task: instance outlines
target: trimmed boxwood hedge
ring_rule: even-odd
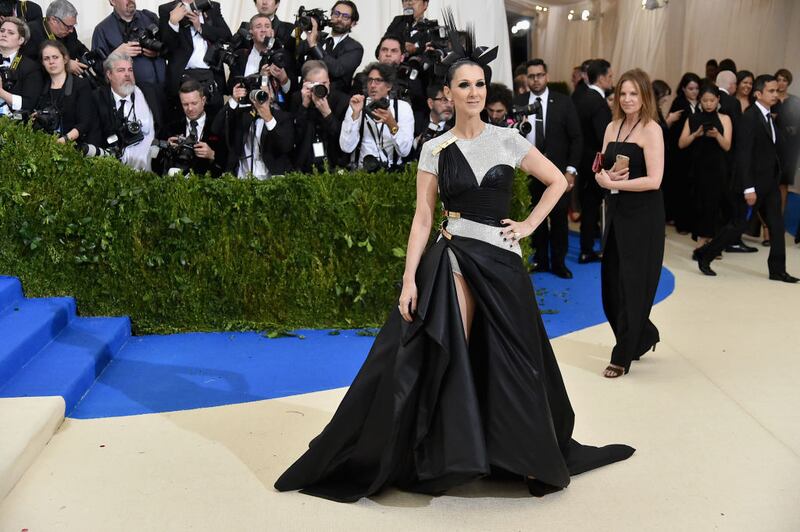
[[[366,327],[380,324],[396,301],[415,198],[415,169],[411,166],[403,173],[334,172],[309,175],[293,174],[265,181],[190,176],[163,177],[130,169],[111,158],[84,158],[70,146],[58,145],[51,137],[4,118],[0,120],[0,273],[20,277],[29,297],[73,295],[83,315],[130,315],[136,333],[219,330],[284,330],[297,327],[320,328]],[[524,175],[516,176],[512,218],[526,217],[530,200]]]

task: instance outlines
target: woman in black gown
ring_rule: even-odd
[[[697,241],[697,250],[710,241],[721,227],[720,212],[727,188],[729,171],[726,154],[730,149],[732,141],[732,121],[728,116],[718,112],[719,98],[719,90],[714,84],[704,84],[699,93],[700,111],[692,115],[685,123],[679,142],[679,148],[690,153],[689,178],[694,187],[695,212],[694,217],[693,239]]]
[[[664,164],[664,143],[657,117],[656,105],[648,75],[638,68],[623,74],[616,86],[617,95],[613,120],[606,129],[604,141],[604,168],[596,175],[597,183],[609,191],[601,275],[603,307],[616,339],[609,364],[603,373],[606,378],[615,378],[628,373],[632,360],[637,360],[659,341],[659,332],[649,318],[661,272],[664,249],[664,205],[660,189]]]
[[[689,72],[683,75],[676,91],[676,96],[669,110],[669,114],[680,112],[680,117],[670,125],[669,136],[669,149],[670,161],[668,165],[670,172],[664,184],[667,212],[670,216],[669,220],[674,221],[676,231],[680,234],[688,234],[691,230],[693,225],[692,218],[693,209],[692,196],[693,191],[688,176],[689,161],[688,154],[678,148],[678,141],[686,120],[699,110],[698,94],[701,82],[697,74]]]
[[[310,444],[309,449],[275,482],[279,491],[300,489],[305,493],[347,503],[369,496],[388,486],[421,493],[440,494],[452,487],[492,474],[526,480],[532,494],[539,495],[566,487],[572,475],[628,458],[635,450],[625,445],[584,446],[571,439],[574,415],[536,304],[534,292],[518,243],[542,222],[567,187],[562,173],[513,129],[491,126],[480,121],[490,72],[472,60],[454,62],[448,71],[445,95],[455,103],[456,121],[454,129],[424,144],[417,179],[417,205],[410,235],[400,305],[389,315],[366,360],[329,424]],[[507,219],[516,165],[548,185],[540,202],[524,222]],[[447,217],[436,240],[426,248],[437,203],[437,189]]]

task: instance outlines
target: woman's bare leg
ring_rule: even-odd
[[[459,307],[466,340],[469,342],[471,327],[475,309],[475,304],[474,299],[468,286],[462,275],[454,273],[454,279]]]

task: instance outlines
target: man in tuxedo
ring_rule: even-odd
[[[47,8],[45,18],[29,22],[31,37],[22,50],[25,55],[38,62],[40,61],[40,45],[47,40],[57,40],[63,43],[67,49],[71,58],[67,69],[72,75],[81,76],[87,67],[76,60],[89,50],[77,37],[75,29],[77,22],[78,13],[74,5],[67,0],[54,0]]]
[[[402,79],[398,76],[395,92],[399,94],[411,104],[415,121],[415,132],[426,126],[429,112],[427,91],[423,73],[418,70],[416,77],[406,74]],[[379,63],[389,65],[397,69],[405,59],[401,37],[391,34],[386,34],[381,39],[375,51],[375,56]],[[365,91],[363,74],[357,74],[354,83],[353,92],[358,92],[360,86]]]
[[[281,21],[276,14],[280,0],[254,0],[255,6],[259,15],[266,16],[270,21],[271,26],[274,31],[274,37],[281,42],[283,47],[291,51],[293,57],[296,47],[296,42],[293,35],[294,25],[288,22]]]
[[[223,65],[214,63],[209,53],[209,49],[213,54],[213,47],[229,41],[232,37],[230,29],[222,16],[219,2],[210,2],[210,9],[204,12],[195,9],[195,5],[187,0],[174,0],[159,6],[160,36],[167,48],[167,95],[176,107],[178,90],[182,82],[188,79],[193,79],[201,83],[208,99],[208,113],[213,116],[223,105],[223,92],[226,86]]]
[[[428,22],[425,16],[428,6],[430,0],[403,0],[403,14],[397,16],[393,19],[385,32],[387,34],[395,35],[402,38],[404,50],[409,56],[414,55],[423,51],[426,43],[420,42],[416,37],[420,23]]]
[[[237,84],[233,89],[231,98],[220,113],[215,118],[212,131],[224,137],[227,153],[224,169],[241,178],[252,177],[262,180],[291,171],[292,167],[290,157],[294,144],[294,127],[291,114],[280,109],[274,101],[275,97],[271,85],[267,83],[261,86],[260,90],[248,92],[241,84]]]
[[[20,51],[29,36],[29,30],[27,24],[21,19],[14,17],[6,17],[0,24],[0,68],[3,72],[3,83],[0,83],[0,115],[12,115],[17,112],[24,111],[33,111],[42,92],[44,85],[43,72],[41,64],[23,56]]]
[[[785,268],[785,246],[783,216],[781,212],[779,186],[780,168],[777,146],[780,140],[779,129],[775,127],[770,110],[778,102],[777,81],[773,75],[760,75],[755,80],[753,90],[756,101],[741,116],[734,131],[736,142],[736,161],[733,184],[740,192],[737,214],[712,241],[697,250],[694,256],[702,273],[711,276],[717,275],[710,267],[711,261],[728,245],[737,241],[745,230],[752,214],[762,210],[772,238],[768,260],[769,279],[795,284],[799,280],[788,274]]]
[[[584,60],[579,67],[580,71],[580,80],[576,83],[571,96],[573,102],[577,107],[578,102],[585,93],[588,87],[587,69],[592,60]]]
[[[360,43],[349,36],[350,30],[358,23],[359,15],[356,5],[351,0],[340,0],[335,3],[331,11],[331,35],[323,39],[316,20],[312,16],[312,29],[308,33],[306,41],[300,44],[299,56],[308,59],[316,59],[324,61],[328,67],[331,84],[331,88],[346,94],[350,94],[353,76],[362,60],[364,51]]]
[[[158,18],[153,12],[146,10],[137,10],[135,0],[109,0],[113,10],[111,14],[100,22],[94,29],[91,46],[92,50],[99,50],[107,56],[113,53],[125,55],[133,59],[134,74],[139,83],[153,84],[163,89],[165,82],[166,63],[158,51],[142,47],[134,34],[134,29],[143,30],[149,27],[158,27]]]
[[[607,103],[605,93],[613,88],[613,77],[610,63],[602,58],[589,62],[587,69],[587,89],[577,102],[577,110],[582,132],[583,145],[578,172],[581,177],[578,190],[581,209],[579,263],[586,263],[600,260],[600,256],[594,251],[594,243],[600,216],[600,211],[603,198],[603,191],[596,182],[592,166],[596,153],[601,151],[606,128],[612,119],[611,111]]]
[[[582,145],[581,128],[577,113],[569,97],[549,90],[547,66],[543,60],[537,58],[527,62],[527,79],[530,92],[526,95],[520,95],[515,98],[515,107],[533,106],[534,112],[526,117],[533,126],[526,139],[530,142],[563,172],[569,184],[568,188],[549,215],[549,228],[547,221],[543,222],[532,235],[532,245],[536,249],[531,271],[549,271],[561,278],[569,279],[574,276],[565,264],[568,245],[568,214],[569,194],[575,183]],[[534,206],[540,200],[546,188],[537,178],[529,176],[529,188]]]
[[[221,175],[225,159],[224,146],[219,135],[211,132],[212,124],[205,111],[206,101],[202,86],[195,80],[186,80],[179,90],[179,96],[184,117],[167,125],[162,132],[162,137],[166,137],[171,146],[176,146],[179,137],[195,139],[194,148],[194,156],[185,170],[192,170],[198,175],[203,175],[208,172],[215,177]],[[168,172],[175,161],[170,158],[169,150],[162,150],[164,157],[164,170]]]
[[[105,73],[109,86],[96,88],[94,96],[101,132],[101,147],[115,151],[121,161],[132,168],[151,171],[151,159],[150,148],[162,125],[164,103],[162,97],[162,92],[157,86],[146,83],[136,83],[132,58],[119,53],[111,53],[104,63]],[[138,135],[134,133],[137,129],[142,132]]]
[[[42,8],[35,2],[27,0],[18,0],[12,4],[10,10],[6,12],[0,12],[0,22],[9,17],[16,17],[26,22],[30,22],[42,19]]]
[[[339,144],[342,123],[349,104],[348,96],[336,91],[332,91],[327,68],[324,62],[317,60],[309,60],[304,64],[302,72],[302,89],[293,95],[290,104],[290,109],[294,119],[295,134],[296,142],[294,167],[303,172],[311,172],[314,167],[322,171],[326,161],[330,169],[347,166],[349,157],[341,151]],[[315,90],[328,93],[324,96],[316,94]],[[325,92],[314,87],[325,86]]]

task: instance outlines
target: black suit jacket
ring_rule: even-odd
[[[61,113],[62,123],[62,134],[65,135],[74,128],[81,132],[77,142],[87,142],[95,145],[99,140],[99,133],[97,113],[92,95],[92,89],[88,80],[69,74],[64,86],[63,97],[60,101],[53,101],[49,89],[50,81],[49,76],[46,80],[36,108],[41,109],[53,105],[58,108]],[[69,95],[66,87],[72,84]]]
[[[734,131],[736,142],[736,163],[733,183],[743,192],[746,188],[755,187],[757,195],[768,192],[777,188],[780,174],[780,165],[777,145],[780,141],[780,133],[779,128],[775,127],[777,144],[773,142],[769,125],[758,106],[754,103],[741,116]]]
[[[34,21],[43,17],[43,12],[41,7],[36,2],[30,1],[18,0],[15,4],[15,10],[17,14],[17,18],[20,18],[28,22]]]
[[[587,86],[587,90],[578,98],[577,109],[578,115],[581,126],[583,144],[579,175],[585,178],[584,182],[595,182],[591,168],[596,153],[602,150],[605,131],[612,119],[612,115],[605,98],[596,91]]]
[[[211,149],[215,151],[215,156],[214,160],[195,158],[191,165],[191,169],[198,175],[202,175],[209,171],[213,177],[217,177],[222,174],[224,165],[226,160],[225,148],[223,139],[217,132],[212,131],[213,125],[210,117],[206,114],[206,121],[199,141],[207,143]],[[186,135],[187,127],[187,120],[185,116],[180,119],[169,123],[161,130],[161,137],[166,140],[172,137]],[[167,162],[160,156],[165,153],[163,149],[159,156],[163,163]],[[163,168],[165,172],[169,168]]]
[[[116,134],[120,124],[116,114],[114,100],[110,86],[105,86],[94,90],[94,101],[97,111],[100,134],[100,147],[108,147],[107,140],[109,136]],[[155,138],[161,138],[160,132],[163,122],[165,104],[162,90],[155,85],[144,83],[136,83],[144,95],[154,119]]]
[[[179,25],[179,31],[175,32],[169,24],[170,13],[178,2],[172,1],[159,6],[159,35],[168,49],[166,57],[167,61],[167,90],[169,94],[174,95],[178,93],[181,77],[194,50],[192,39],[191,27],[184,23]],[[229,41],[232,37],[230,29],[222,16],[219,2],[211,2],[212,8],[204,14],[205,20],[201,27],[201,35],[210,45]],[[226,83],[223,69],[213,69],[214,77],[220,90],[224,90]]]
[[[246,69],[247,63],[253,47],[245,48],[236,51],[236,60],[229,70],[229,76],[226,89],[226,94],[230,95],[236,83],[236,78],[243,76]],[[291,84],[288,94],[284,95],[285,101],[279,105],[285,110],[288,106],[291,97],[295,92],[299,91],[300,85],[297,79],[296,64],[293,58],[285,69]],[[283,45],[277,37],[272,49],[280,48]]]
[[[588,87],[585,82],[582,80],[579,81],[571,95],[572,102],[577,106],[579,99],[585,94],[588,89]]]
[[[302,42],[299,54],[303,61],[310,59],[316,59],[324,61],[328,67],[332,90],[336,90],[345,94],[350,94],[354,74],[362,60],[364,51],[362,45],[347,34],[330,53],[324,51],[324,39],[321,39],[315,47],[309,47],[306,40]]]
[[[18,95],[22,97],[22,105],[21,109],[24,111],[33,111],[43,90],[44,84],[44,76],[41,64],[23,55],[17,55],[21,59],[12,75],[15,79],[9,91],[12,95]],[[11,107],[11,101],[7,104]]]
[[[49,39],[45,27],[45,23],[44,19],[38,19],[28,23],[30,31],[30,39],[24,45],[22,50],[23,54],[40,63],[40,47],[43,42]],[[68,50],[71,59],[79,59],[88,49],[78,38],[76,32],[72,32],[63,39],[55,39],[62,42]]]
[[[582,136],[581,127],[577,112],[570,98],[566,95],[549,90],[548,95],[547,110],[544,127],[544,155],[557,166],[561,173],[565,172],[567,166],[571,166],[578,170],[580,164],[582,148]],[[516,95],[514,99],[514,107],[520,107],[528,105],[530,93]]]
[[[733,96],[725,92],[720,90],[720,105],[719,112],[728,116],[731,118],[733,124],[735,125],[738,119],[742,116],[741,106],[738,100]]]
[[[229,105],[225,105],[224,111],[217,114],[211,131],[225,139],[225,149],[226,157],[223,169],[236,175],[241,158],[244,152],[245,138],[248,136],[255,119],[251,107],[240,107],[232,110]],[[294,146],[294,126],[291,114],[282,110],[273,108],[272,112],[277,124],[271,132],[264,126],[259,140],[262,157],[267,168],[272,175],[284,174],[292,170],[290,156]]]
[[[346,167],[349,161],[349,155],[342,153],[339,142],[342,122],[349,107],[349,98],[344,94],[334,91],[329,94],[328,101],[332,111],[328,117],[323,117],[312,102],[308,109],[302,106],[302,96],[300,92],[294,94],[290,102],[290,109],[294,119],[296,145],[294,161],[294,167],[303,172],[311,172],[314,161],[313,144],[317,134],[324,145],[326,156],[330,167]]]

